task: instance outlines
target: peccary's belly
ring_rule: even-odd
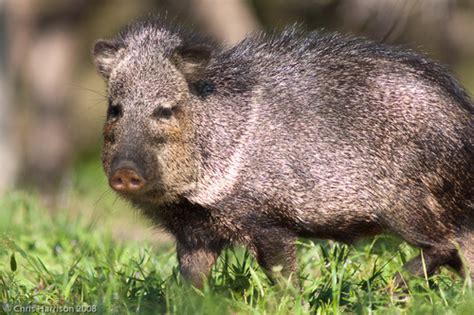
[[[275,214],[280,220],[301,237],[310,237],[326,239],[332,239],[345,242],[351,242],[360,237],[376,235],[382,232],[384,228],[383,223],[384,212],[386,212],[387,202],[373,196],[369,197],[367,193],[362,190],[358,192],[338,191],[332,191],[325,190],[325,196],[315,190],[312,194],[308,194],[302,198],[300,193],[295,194],[293,199],[286,199],[286,204],[279,204],[273,210]],[[285,197],[279,200],[285,200]]]
[[[354,183],[349,183],[349,179],[331,182],[327,179],[315,181],[311,184],[303,181],[299,183],[291,182],[289,174],[280,174],[287,179],[270,178],[260,172],[260,180],[249,181],[250,175],[246,176],[247,181],[241,181],[233,188],[233,193],[229,195],[216,206],[222,209],[226,208],[226,218],[234,218],[245,228],[248,224],[253,230],[256,225],[262,228],[269,226],[280,226],[302,237],[308,237],[330,239],[346,242],[350,242],[360,237],[374,235],[383,231],[383,225],[379,216],[388,204],[387,199],[379,198],[375,194]],[[254,172],[255,178],[259,177],[258,172]],[[372,186],[372,190],[381,189]],[[277,181],[281,185],[274,185]],[[356,180],[361,183],[361,179]]]
[[[373,236],[384,232],[383,227],[376,222],[372,222],[360,220],[345,220],[341,222],[337,220],[320,225],[320,222],[314,222],[313,225],[309,224],[296,231],[299,237],[325,239],[330,239],[346,243],[351,243],[359,238]]]

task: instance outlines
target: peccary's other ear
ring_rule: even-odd
[[[102,40],[102,39],[95,42],[92,52],[94,59],[95,64],[99,73],[103,75],[107,80],[109,77],[111,72],[117,63],[118,61],[119,54],[123,47],[119,43],[109,40]]]
[[[193,46],[186,46],[178,47],[172,57],[172,61],[180,72],[183,74],[187,81],[191,81],[199,79],[207,66],[211,57],[212,52],[212,48],[206,45],[195,45]]]

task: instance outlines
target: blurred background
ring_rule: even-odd
[[[138,17],[151,13],[166,15],[189,27],[211,35],[227,45],[235,44],[248,33],[257,30],[275,30],[296,22],[308,30],[323,28],[367,37],[377,41],[401,45],[423,52],[449,66],[469,92],[474,90],[474,0],[153,0],[128,1],[120,0],[0,0],[0,196],[8,191],[20,189],[38,194],[50,209],[74,209],[78,212],[97,213],[108,207],[113,209],[123,207],[119,201],[103,204],[101,198],[116,198],[108,188],[100,166],[101,129],[106,110],[105,84],[95,71],[89,52],[95,39],[111,37],[125,24]],[[82,202],[89,197],[90,203]],[[82,200],[79,207],[76,200]]]

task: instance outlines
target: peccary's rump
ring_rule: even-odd
[[[423,248],[426,269],[431,274],[443,265],[448,265],[463,273],[461,254],[470,267],[474,269],[474,237],[473,104],[463,89],[445,68],[419,55],[361,39],[332,34],[304,33],[291,27],[276,35],[253,35],[231,48],[220,47],[207,38],[172,27],[166,27],[156,21],[148,20],[129,25],[115,40],[98,40],[93,51],[97,67],[108,83],[109,106],[104,131],[103,165],[111,187],[176,237],[181,272],[199,286],[222,249],[236,243],[247,245],[265,271],[282,264],[285,276],[295,271],[295,238],[314,237],[350,242],[360,237],[384,232],[398,235],[409,243]],[[406,267],[414,273],[423,273],[421,259],[417,256]]]

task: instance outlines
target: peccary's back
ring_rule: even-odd
[[[318,226],[319,230],[339,224],[342,231],[350,231],[345,224],[362,224],[376,221],[383,225],[389,225],[391,221],[405,226],[418,213],[423,221],[419,225],[437,225],[431,221],[433,217],[441,218],[442,229],[466,215],[473,202],[473,143],[474,131],[472,102],[453,77],[440,66],[412,53],[400,52],[371,43],[339,37],[320,37],[314,35],[302,40],[295,39],[294,33],[258,45],[249,42],[246,50],[232,52],[245,61],[247,54],[255,56],[247,65],[251,71],[254,84],[251,90],[251,101],[241,108],[246,118],[243,132],[239,133],[230,163],[238,164],[239,177],[235,181],[236,191],[253,196],[256,202],[269,204],[283,215],[303,226]],[[239,160],[231,161],[237,153]]]

